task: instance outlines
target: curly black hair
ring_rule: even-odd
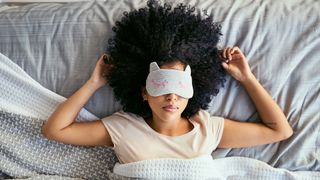
[[[223,87],[226,74],[221,65],[217,44],[221,35],[221,27],[218,23],[214,23],[212,15],[204,14],[204,17],[195,13],[195,8],[182,4],[178,4],[174,9],[168,4],[161,5],[160,1],[154,0],[149,0],[146,7],[128,12],[124,12],[121,20],[116,22],[112,29],[115,35],[109,39],[106,51],[112,58],[114,67],[107,76],[108,82],[114,91],[116,99],[120,101],[124,111],[134,113],[146,117],[151,116],[152,112],[147,102],[144,102],[142,96],[142,88],[146,86],[146,81],[149,71],[149,64],[154,61],[161,65],[179,60],[181,62],[190,66],[193,83],[194,94],[181,116],[189,118],[194,115],[201,109],[208,109],[208,105],[214,96],[218,94],[220,87]]]

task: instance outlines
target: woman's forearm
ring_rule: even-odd
[[[57,108],[49,118],[42,128],[43,135],[44,134],[48,136],[49,135],[54,134],[67,127],[73,123],[81,109],[94,93],[99,87],[96,87],[89,79],[84,85],[65,101],[58,106]]]
[[[262,86],[255,77],[254,74],[247,79],[240,83],[244,86],[255,105],[259,114],[262,119],[263,123],[270,128],[282,134],[287,137],[287,136],[291,136],[292,132],[292,129],[288,122],[288,121],[281,109],[268,93]]]

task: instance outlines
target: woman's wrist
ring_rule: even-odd
[[[244,78],[240,80],[240,83],[245,86],[248,84],[252,83],[255,79],[256,81],[256,77],[251,73],[247,74],[249,75],[244,76]]]
[[[95,80],[89,79],[85,84],[85,86],[87,86],[91,92],[94,92],[103,86],[103,84],[93,81]]]

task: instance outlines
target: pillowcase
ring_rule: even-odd
[[[129,10],[129,6],[123,4],[122,8],[114,5],[116,1],[112,0],[107,2],[97,1],[65,3],[33,3],[5,9],[0,12],[0,52],[12,60],[21,67],[35,80],[45,87],[65,97],[69,97],[88,80],[95,66],[97,59],[105,52],[107,41],[112,34],[112,28],[114,24],[122,15],[123,10]],[[104,117],[120,109],[119,103],[114,100],[112,89],[108,86],[102,88],[90,99],[85,108],[99,117]]]

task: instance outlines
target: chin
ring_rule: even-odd
[[[180,118],[182,113],[182,112],[179,111],[173,112],[162,111],[159,115],[161,114],[161,117],[167,119],[173,119]]]

